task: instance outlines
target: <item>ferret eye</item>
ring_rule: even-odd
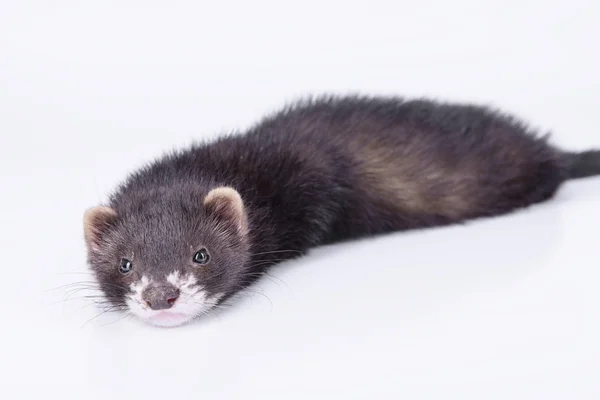
[[[130,260],[123,258],[120,262],[119,270],[122,274],[126,274],[130,272],[132,270],[133,266],[132,262]]]
[[[207,264],[210,258],[210,256],[207,250],[205,249],[201,249],[194,254],[193,259],[194,262],[202,265]]]

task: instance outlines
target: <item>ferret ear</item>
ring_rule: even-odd
[[[102,242],[102,237],[117,223],[118,216],[115,210],[109,207],[103,206],[97,206],[89,209],[84,213],[83,224],[84,222],[84,236],[89,253],[90,252],[98,251]]]
[[[243,201],[239,193],[234,189],[230,187],[220,187],[211,190],[204,199],[204,205],[209,214],[217,217],[222,222],[226,224],[237,232],[243,235],[248,234],[248,226],[247,217]]]

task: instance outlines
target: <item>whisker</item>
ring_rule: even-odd
[[[125,312],[122,316],[115,320],[111,322],[104,324],[100,325],[100,327],[102,327],[113,324],[122,320],[126,317],[132,317],[133,315],[129,312]]]
[[[82,308],[86,308],[92,306],[106,306],[110,305],[115,304],[114,302],[110,301],[97,301],[91,300],[89,303],[84,306],[82,306]],[[119,304],[116,306],[120,307],[124,310],[128,309],[126,308],[128,307],[124,304]]]
[[[78,301],[86,301],[90,302],[107,299],[103,296],[79,296],[77,297],[73,297],[66,299],[64,299],[49,303],[50,305],[63,304],[67,302]],[[111,300],[106,300],[107,302]]]
[[[289,261],[289,259],[267,259],[263,260],[259,260],[252,262],[254,263],[248,264],[248,266],[249,268],[253,268],[267,263],[276,264],[281,263],[287,261]]]
[[[278,253],[291,253],[289,252],[298,253],[302,253],[302,251],[296,250],[273,250],[275,251],[260,252],[256,253],[252,253],[253,257],[255,255],[277,254]]]
[[[81,272],[59,272],[54,275],[78,275],[82,274],[87,275],[93,275],[93,272],[79,271]]]
[[[280,283],[284,283],[283,284],[288,290],[290,290],[289,286],[281,279],[272,275],[271,275],[266,272],[257,272],[255,273],[245,274],[245,276],[258,279],[266,279],[280,286]]]
[[[216,308],[219,309],[228,309],[231,307],[227,307],[222,305],[213,305],[208,308],[210,309]],[[193,304],[200,305],[206,305],[206,303],[205,302],[201,302],[193,301]]]
[[[80,282],[75,282],[56,287],[55,288],[47,289],[44,291],[47,292],[57,290],[69,287],[76,286],[85,286],[83,285],[94,286],[96,287],[100,285],[97,282],[93,281],[82,281]]]
[[[102,282],[102,284],[98,283],[101,286],[108,286],[122,290],[130,290],[125,286],[113,283],[107,282]]]
[[[240,292],[238,293],[242,294],[245,292],[251,292],[254,296],[254,294],[258,294],[262,296],[268,300],[270,304],[271,308],[271,312],[273,308],[273,304],[270,298],[265,294],[261,292],[248,288],[242,288]]]
[[[209,310],[208,310],[212,315],[216,316],[220,323],[221,322],[223,321],[221,320],[219,315],[218,314],[218,313],[211,309]]]
[[[205,279],[208,280],[213,279],[219,277],[223,275],[228,271],[224,270],[221,270],[216,273],[210,275]]]
[[[63,296],[64,301],[65,300],[69,300],[68,299],[75,294],[85,290],[94,291],[98,291],[102,292],[102,290],[98,288],[74,288],[76,289],[71,289],[66,292]]]
[[[97,318],[102,315],[112,311],[119,308],[117,307],[119,306],[114,306],[105,310],[91,318],[84,323],[81,327],[82,328],[87,324],[93,320]]]

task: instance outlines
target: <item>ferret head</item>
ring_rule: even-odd
[[[115,307],[124,309],[146,321],[159,326],[173,326],[180,325],[210,310],[226,295],[234,292],[249,258],[248,225],[244,204],[237,190],[220,186],[204,195],[200,192],[192,196],[190,190],[183,191],[185,196],[177,195],[171,190],[134,193],[132,198],[123,197],[116,207],[98,206],[87,210],[84,216],[84,234],[88,252],[88,261],[105,296]]]

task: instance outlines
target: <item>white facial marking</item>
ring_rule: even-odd
[[[127,304],[131,312],[135,315],[146,321],[159,326],[169,327],[181,325],[209,311],[222,298],[224,294],[218,294],[210,298],[202,286],[197,284],[197,280],[193,274],[188,274],[183,276],[177,271],[166,276],[165,281],[171,284],[179,290],[179,296],[171,308],[164,310],[152,310],[142,298],[143,291],[151,284],[156,282],[143,275],[139,282],[130,285],[132,293],[127,296]]]
[[[142,293],[150,283],[149,278],[145,276],[141,276],[143,277],[137,282],[131,284],[130,287],[132,293],[127,295],[126,300],[127,305],[129,309],[133,314],[137,315],[141,315],[149,309],[149,308],[142,298]]]

